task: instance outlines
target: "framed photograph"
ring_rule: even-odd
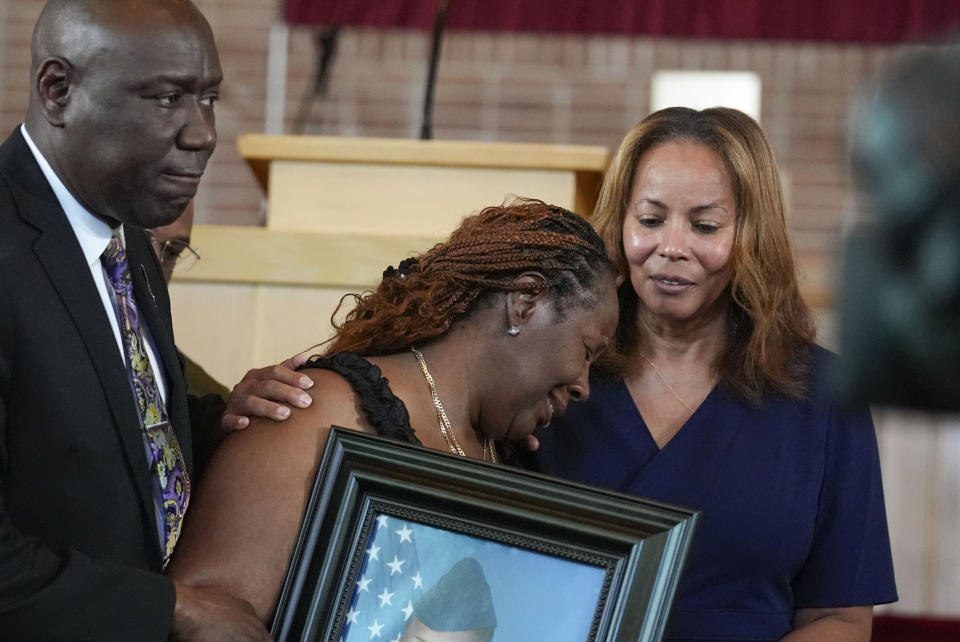
[[[695,511],[457,456],[336,427],[330,432],[270,631],[277,642],[401,642],[457,639],[472,642],[511,642],[541,640],[556,642],[630,642],[660,640],[698,515]]]

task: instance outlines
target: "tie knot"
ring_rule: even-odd
[[[107,247],[101,257],[101,261],[107,273],[112,286],[116,289],[125,288],[130,279],[128,263],[124,247],[117,232],[113,234]]]
[[[120,238],[119,232],[115,232],[112,236],[108,244],[102,255],[102,261],[107,265],[115,265],[122,262],[126,262],[125,250]]]

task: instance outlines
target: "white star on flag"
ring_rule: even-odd
[[[424,580],[421,575],[417,544],[418,529],[430,529],[430,527],[390,516],[388,529],[387,515],[378,514],[373,522],[373,529],[364,545],[366,552],[362,566],[359,570],[341,637],[342,642],[368,642],[379,638],[379,642],[398,642],[402,637],[417,602],[424,594]]]
[[[406,561],[407,560],[399,560],[395,554],[393,560],[386,565],[389,566],[391,570],[391,575],[402,572],[402,568]]]

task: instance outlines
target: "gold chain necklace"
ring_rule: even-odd
[[[410,349],[416,359],[430,390],[432,399],[438,418],[440,431],[448,447],[452,453],[463,457],[467,456],[458,442],[436,389],[435,381],[429,371],[422,353],[411,345]],[[483,459],[492,463],[499,463],[492,440],[486,438],[483,444]]]
[[[691,414],[696,411],[681,397],[664,377],[659,369],[653,361],[641,352],[637,352],[645,361],[651,365],[658,377],[680,404],[688,410]]]

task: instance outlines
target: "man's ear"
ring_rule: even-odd
[[[38,104],[48,122],[55,127],[64,127],[64,112],[69,101],[70,87],[74,74],[74,70],[68,61],[60,57],[51,57],[42,61],[37,70],[35,79]]]
[[[521,328],[531,316],[536,307],[546,302],[547,280],[540,272],[530,271],[519,274],[514,280],[515,283],[527,286],[524,290],[508,292],[506,299],[507,309],[507,328]]]

